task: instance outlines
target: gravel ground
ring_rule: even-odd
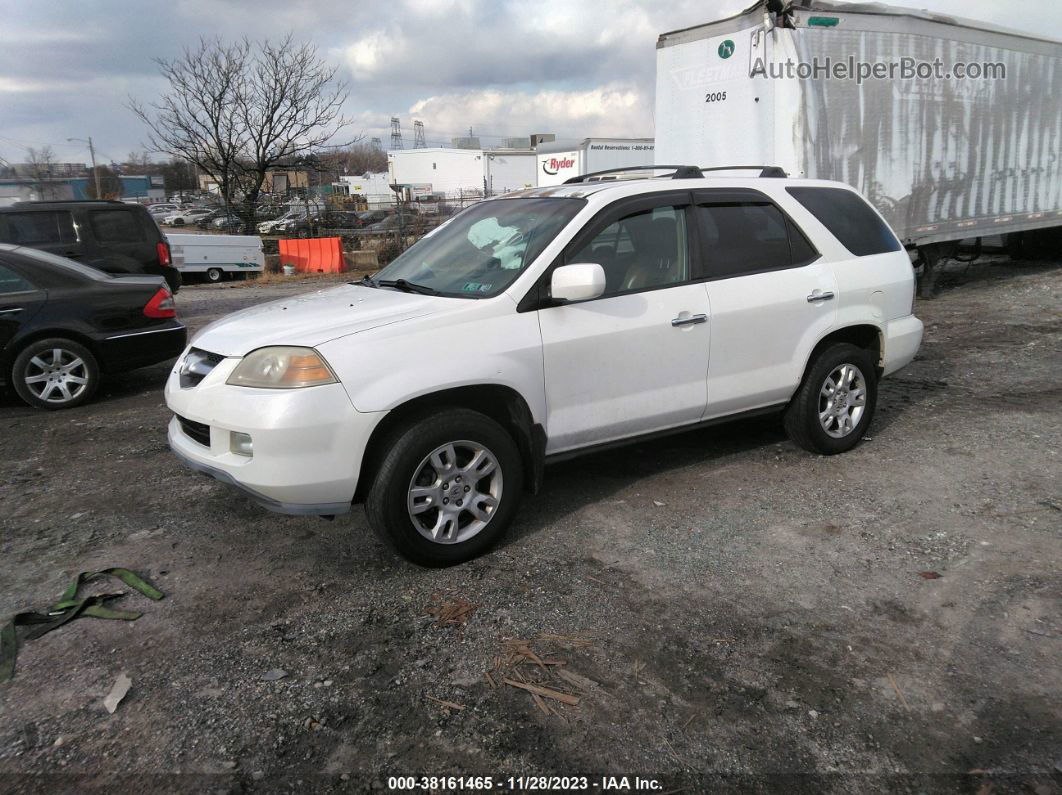
[[[34,412],[7,395],[0,404],[0,612],[49,605],[77,572],[121,564],[142,573],[168,594],[160,603],[132,594],[117,604],[145,612],[138,622],[78,620],[21,647],[15,679],[0,688],[0,790],[77,791],[126,784],[163,791],[386,789],[392,775],[590,775],[589,790],[602,790],[602,775],[656,777],[664,789],[705,790],[1059,792],[1062,782],[1062,277],[1056,264],[984,259],[949,273],[940,298],[917,305],[928,330],[921,354],[910,367],[884,383],[870,440],[843,457],[814,457],[792,446],[773,417],[703,430],[555,465],[540,496],[527,499],[508,539],[493,553],[455,569],[429,572],[396,559],[370,532],[360,509],[333,522],[268,514],[225,487],[184,469],[167,450],[161,390],[168,368],[160,365],[115,378],[86,407],[61,413]],[[192,329],[228,311],[316,286],[302,281],[186,287],[178,307]],[[133,685],[114,715],[101,702],[122,671]],[[536,698],[501,679],[545,685],[579,704]]]

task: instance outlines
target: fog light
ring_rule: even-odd
[[[249,457],[253,457],[253,443],[250,434],[239,432],[230,432],[230,451],[235,454]]]

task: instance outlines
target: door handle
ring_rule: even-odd
[[[707,314],[696,314],[683,317],[677,317],[671,320],[671,325],[674,327],[679,327],[706,323],[708,319]]]
[[[23,311],[23,307],[14,307],[16,308],[0,309],[0,315],[13,314],[19,313],[19,312]]]
[[[807,296],[807,301],[810,303],[832,300],[836,294],[832,291],[823,291],[815,290],[813,293]]]

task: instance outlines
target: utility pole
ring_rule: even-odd
[[[94,178],[96,199],[98,200],[102,198],[101,191],[100,176],[96,164],[94,149],[94,144],[90,135],[87,139],[77,138],[68,138],[67,142],[76,141],[86,142],[89,148]]]
[[[424,123],[421,121],[414,121],[414,148],[426,148],[426,144]]]
[[[400,126],[400,122],[399,117],[391,117],[391,150],[398,150],[403,149],[403,141]]]

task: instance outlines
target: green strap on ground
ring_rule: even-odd
[[[165,595],[129,569],[116,567],[93,572],[81,572],[64,592],[58,601],[42,612],[28,611],[16,614],[0,630],[0,683],[13,679],[18,646],[17,626],[33,626],[34,628],[25,634],[25,640],[34,640],[72,620],[81,617],[133,621],[143,615],[139,612],[112,609],[106,606],[107,602],[125,595],[121,593],[98,594],[78,599],[77,594],[81,586],[105,576],[115,577],[133,589],[153,600],[161,600]]]

